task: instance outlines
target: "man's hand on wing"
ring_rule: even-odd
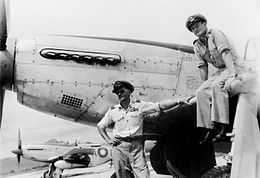
[[[186,97],[179,100],[178,103],[179,105],[188,104],[193,104],[191,103],[196,102],[196,100],[195,96],[188,96],[190,97]]]
[[[229,91],[231,90],[233,82],[234,83],[240,83],[243,79],[241,76],[236,74],[237,75],[232,75],[224,82],[223,89]]]

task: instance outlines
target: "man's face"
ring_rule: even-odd
[[[207,29],[206,22],[198,22],[194,24],[191,28],[192,34],[193,32],[195,36],[196,35],[198,37],[202,37],[200,36],[206,35]]]
[[[120,102],[125,101],[123,100],[128,100],[130,98],[131,92],[128,88],[123,87],[119,89],[117,93],[116,93]]]

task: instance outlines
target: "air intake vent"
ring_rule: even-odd
[[[61,102],[63,104],[74,107],[75,108],[76,108],[80,109],[83,102],[83,99],[81,99],[71,96],[64,94],[63,95]]]

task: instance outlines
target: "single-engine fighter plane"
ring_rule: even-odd
[[[11,90],[17,93],[17,98],[20,103],[36,110],[76,122],[95,125],[102,118],[109,107],[117,104],[117,98],[111,93],[114,80],[128,80],[136,86],[132,97],[143,100],[155,102],[170,98],[187,97],[194,94],[196,90],[201,83],[192,46],[141,40],[68,35],[56,35],[32,37],[31,39],[13,39],[8,37],[7,22],[6,1],[0,0],[0,82],[1,86],[0,95],[0,125],[1,123],[5,89]],[[177,170],[187,177],[197,174],[201,175],[215,165],[214,149],[212,144],[199,145],[195,142],[199,133],[196,127],[195,109],[196,103],[189,105],[183,105],[163,114],[157,123],[150,121],[144,123],[145,129],[144,134],[148,140],[155,135],[160,137],[157,146],[151,152],[151,161],[155,170],[159,173],[169,174]],[[254,48],[255,40],[250,40],[245,55],[245,63],[255,66],[257,56],[247,54],[254,54],[258,52]],[[231,110],[235,112],[236,102],[231,102]],[[246,58],[251,55],[254,58]],[[179,146],[174,148],[173,144]]]
[[[22,146],[21,136],[19,129],[18,136],[18,147],[16,150],[12,150],[13,153],[17,155],[18,165],[20,162],[20,158],[22,157],[26,159],[50,164],[48,170],[43,173],[43,178],[61,178],[63,170],[67,169],[82,168],[88,168],[98,166],[102,164],[106,163],[111,160],[110,147],[106,145],[91,143],[77,143],[77,142],[69,144],[69,143],[54,141],[48,141],[47,143],[34,145],[26,145]]]

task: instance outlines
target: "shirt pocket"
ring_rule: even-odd
[[[213,39],[213,37],[211,37],[210,39],[209,37],[208,45],[211,56],[215,59],[219,59],[221,56],[221,54],[219,50],[218,49],[218,48]]]
[[[217,59],[219,55],[219,54],[217,50],[213,48],[214,49],[210,49],[209,52],[211,57],[212,58],[210,59],[215,61],[215,59]]]
[[[205,56],[206,52],[207,54],[207,50],[206,46],[201,45],[197,45],[197,50],[196,48],[197,53],[201,56]]]
[[[211,57],[212,63],[215,65],[213,66],[219,67],[223,65],[224,65],[224,61],[223,60],[221,52],[220,54],[219,51],[217,49],[213,49],[209,52],[211,53]]]
[[[132,123],[130,124],[134,126],[136,125],[139,125],[140,124],[141,116],[139,111],[134,111],[136,112],[132,112],[128,113],[128,116],[130,120],[128,121]]]
[[[124,115],[121,113],[115,113],[112,115],[112,119],[114,123],[117,123],[123,120],[124,119]]]
[[[129,116],[134,117],[138,117],[140,114],[139,110],[132,110],[134,111],[129,111],[128,114]]]

